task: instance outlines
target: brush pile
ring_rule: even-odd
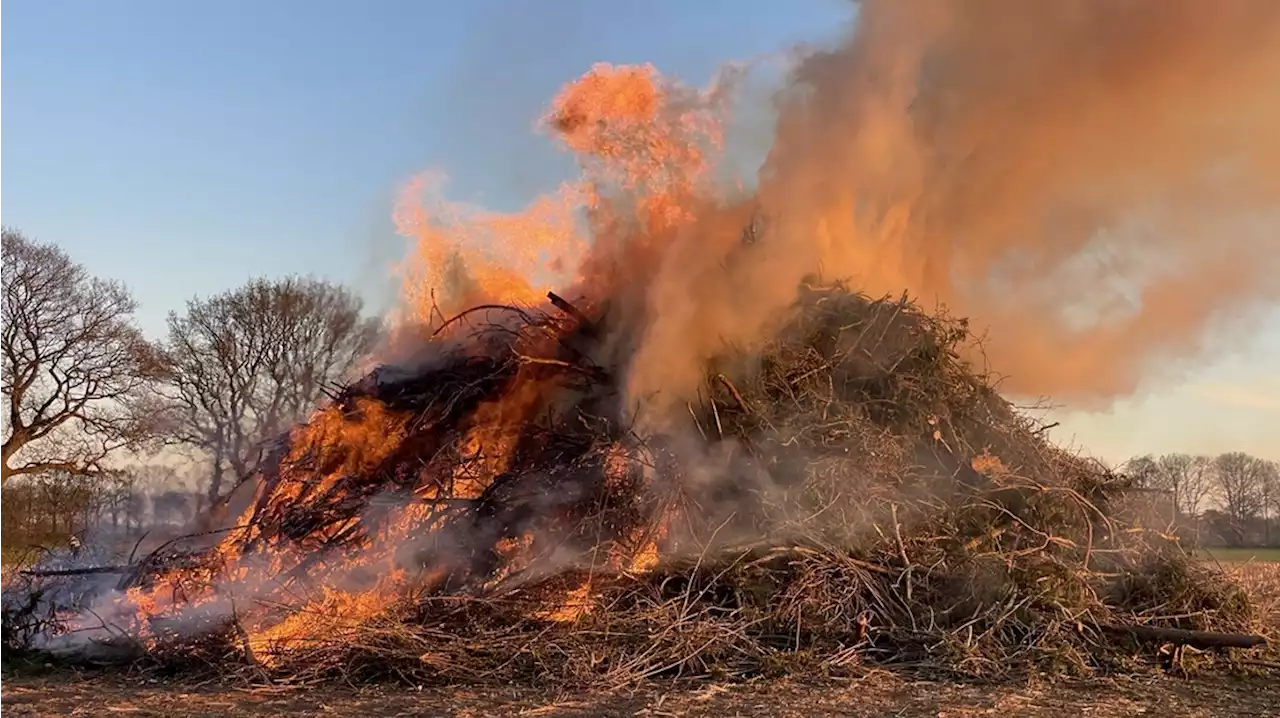
[[[1175,643],[1183,631],[1268,631],[1243,591],[1219,574],[1186,559],[1174,541],[1148,522],[1120,476],[1048,444],[1041,426],[1006,402],[959,354],[971,337],[965,322],[923,313],[906,300],[874,300],[837,286],[806,286],[770,344],[749,351],[729,351],[709,362],[705,386],[680,422],[627,424],[616,366],[604,361],[608,314],[555,297],[545,311],[505,306],[479,307],[437,328],[430,359],[418,366],[382,369],[341,393],[270,457],[239,520],[212,544],[170,545],[122,569],[75,614],[41,599],[53,584],[84,578],[26,576],[27,586],[6,586],[5,647],[233,670],[278,680],[399,678],[409,682],[534,680],[618,685],[653,676],[735,676],[799,670],[837,672],[874,662],[994,679],[1038,671],[1082,673],[1127,667],[1145,636],[1127,627],[1170,629]]]

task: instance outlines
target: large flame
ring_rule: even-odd
[[[600,64],[560,92],[539,124],[578,158],[583,177],[537,199],[521,212],[504,215],[449,202],[443,198],[444,176],[437,174],[420,175],[405,186],[395,211],[398,231],[414,240],[405,268],[404,303],[408,319],[429,322],[465,307],[486,302],[538,303],[548,291],[585,278],[582,273],[627,260],[619,252],[658,254],[662,248],[646,246],[690,219],[722,138],[723,106],[714,92],[699,92],[665,79],[652,66],[622,67]],[[586,259],[588,237],[593,241],[594,258]]]

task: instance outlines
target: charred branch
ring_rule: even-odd
[[[119,565],[117,566],[104,566],[58,569],[24,569],[19,571],[20,575],[36,577],[78,576],[100,574],[120,574],[135,570],[136,565]]]
[[[1127,626],[1104,625],[1099,627],[1109,633],[1117,635],[1127,635],[1144,642],[1170,643],[1202,649],[1219,648],[1237,648],[1248,649],[1267,646],[1266,638],[1259,635],[1224,633],[1137,625]]]
[[[547,297],[553,305],[576,320],[579,332],[588,337],[594,338],[598,337],[597,329],[594,323],[581,311],[571,303],[558,295],[554,292],[548,292]]]

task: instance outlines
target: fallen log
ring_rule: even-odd
[[[47,577],[123,573],[132,570],[133,566],[129,565],[115,565],[111,566],[102,566],[64,569],[20,569],[19,574],[32,577]]]
[[[1145,626],[1125,626],[1101,625],[1100,629],[1113,634],[1131,636],[1141,641],[1174,643],[1202,649],[1215,648],[1252,648],[1266,645],[1267,641],[1262,635],[1236,634]]]

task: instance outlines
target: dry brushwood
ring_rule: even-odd
[[[1117,475],[1048,444],[1041,426],[1013,408],[960,356],[971,339],[965,322],[922,313],[907,300],[873,300],[837,286],[806,286],[771,343],[714,357],[684,429],[640,436],[628,425],[614,378],[626,361],[606,355],[603,326],[621,332],[622,322],[552,295],[549,311],[487,306],[452,318],[436,329],[434,360],[413,370],[385,368],[341,392],[268,461],[241,523],[213,548],[146,558],[119,587],[173,597],[173,608],[246,588],[227,575],[268,564],[253,601],[238,599],[226,617],[202,612],[200,632],[161,611],[144,619],[146,658],[292,680],[394,678],[413,682],[534,680],[619,685],[654,676],[730,676],[803,670],[844,671],[869,662],[991,678],[1038,670],[1079,673],[1124,667],[1143,655],[1114,634],[1180,636],[1251,632],[1262,625],[1244,592],[1221,575],[1189,561],[1169,538],[1143,528],[1141,507]],[[379,603],[357,615],[319,588],[329,584]],[[17,612],[5,611],[5,646],[34,639]],[[310,628],[302,634],[272,631],[294,619]],[[378,581],[395,570],[403,578],[390,593]],[[392,548],[374,562],[366,558],[378,546]],[[356,556],[357,568],[334,571]]]

